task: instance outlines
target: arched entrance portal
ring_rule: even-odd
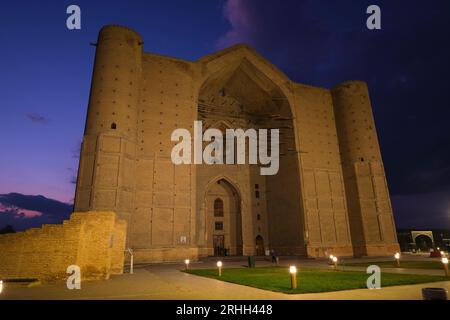
[[[206,223],[207,227],[207,246],[213,250],[209,251],[215,256],[236,255],[243,255],[242,224],[240,201],[240,197],[238,191],[229,182],[224,179],[220,179],[215,183],[210,186],[206,196],[207,219]]]
[[[429,236],[425,235],[420,235],[415,238],[416,247],[422,251],[427,251],[433,247],[433,242],[431,238]]]
[[[434,244],[434,239],[432,231],[411,231],[412,238],[412,242],[416,245],[416,248],[422,251],[427,251],[432,248],[433,248]]]
[[[264,256],[265,254],[265,252],[264,241],[262,236],[258,235],[256,238],[256,255],[259,256]]]
[[[196,178],[197,190],[209,190],[211,181],[215,181],[216,177],[223,177],[234,186],[238,186],[241,219],[224,220],[222,233],[214,229],[212,213],[215,197],[210,195],[206,206],[203,191],[197,195],[198,213],[201,222],[198,226],[199,243],[205,247],[205,255],[211,255],[214,244],[213,235],[217,247],[221,248],[223,239],[225,249],[230,246],[230,254],[256,255],[256,236],[260,235],[266,244],[281,254],[304,254],[305,244],[304,224],[300,191],[299,156],[296,140],[296,123],[293,111],[294,98],[290,87],[286,85],[284,77],[249,50],[243,47],[239,54],[231,54],[227,57],[217,58],[225,60],[205,60],[205,80],[199,89],[197,115],[204,130],[213,129],[217,132],[222,133],[229,129],[234,136],[226,142],[221,154],[215,155],[219,159],[225,155],[231,155],[233,149],[235,160],[238,140],[242,141],[242,134],[237,134],[237,129],[244,133],[245,147],[240,149],[244,149],[245,161],[229,161],[222,165],[220,160],[213,165],[202,164],[196,167]],[[276,175],[262,175],[262,168],[268,166],[257,159],[250,161],[250,145],[260,146],[260,138],[253,139],[251,131],[260,133],[264,130],[278,130],[279,138],[273,143],[279,147],[272,150],[272,143],[267,138],[271,156],[277,156],[278,162]],[[234,227],[234,221],[239,221],[243,225]],[[208,224],[203,224],[204,216],[208,217]],[[226,200],[223,212],[227,212]],[[204,148],[211,142],[205,141]],[[227,236],[228,227],[231,234]],[[216,254],[222,250],[216,249]]]

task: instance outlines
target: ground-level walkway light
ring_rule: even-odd
[[[218,261],[217,264],[218,269],[218,273],[219,277],[222,275],[222,267],[223,263],[220,261]]]
[[[332,260],[334,264],[334,268],[336,272],[337,271],[338,265],[338,258],[334,256],[333,256]]]
[[[445,273],[446,276],[450,276],[448,265],[449,261],[448,258],[444,257],[443,259],[442,257],[442,261]]]
[[[399,267],[400,267],[400,253],[396,252],[398,253],[395,253],[394,257],[396,261],[396,266]]]
[[[297,277],[296,279],[297,270],[296,266],[290,266],[289,271],[291,275],[291,289],[296,289],[297,287]]]
[[[329,262],[330,265],[334,263],[333,262],[334,255],[330,254],[329,257],[330,261]]]
[[[190,261],[191,260],[187,259],[185,261],[185,269],[188,270]]]

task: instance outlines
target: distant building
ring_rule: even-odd
[[[413,251],[417,250],[424,251],[428,251],[433,248],[439,248],[443,250],[449,251],[450,247],[450,230],[428,230],[428,231],[409,229],[399,229],[397,232],[398,240],[402,251]]]

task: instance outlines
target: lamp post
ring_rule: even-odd
[[[297,270],[296,266],[290,266],[289,271],[291,275],[291,289],[296,289],[297,287],[297,277],[296,279]]]
[[[337,271],[337,267],[338,259],[337,257],[333,256],[332,260],[334,264],[334,268],[336,272]]]
[[[448,258],[444,257],[443,259],[442,257],[442,261],[445,273],[446,276],[450,276],[449,271],[448,265],[449,261]]]
[[[188,270],[190,261],[191,260],[187,259],[185,261],[185,270]]]
[[[220,261],[218,261],[217,264],[218,269],[218,273],[219,277],[222,275],[222,267],[223,263]]]
[[[396,260],[396,266],[399,267],[400,267],[400,253],[396,252],[394,256]]]

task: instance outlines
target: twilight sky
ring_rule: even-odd
[[[448,79],[450,72],[450,0],[415,1],[347,0],[287,0],[121,1],[16,1],[2,2],[0,15],[0,116],[2,123],[0,167],[0,228],[9,223],[19,229],[67,218],[74,195],[78,154],[83,132],[95,49],[88,43],[95,42],[99,29],[106,24],[121,24],[132,28],[141,34],[145,42],[145,51],[194,60],[204,55],[239,42],[247,42],[295,81],[329,88],[345,80],[364,80],[368,82],[396,219],[398,227],[433,228],[450,228],[450,83]],[[366,8],[373,3],[382,8],[382,31],[369,31],[366,27]],[[82,13],[82,30],[71,31],[66,28],[66,7],[71,4],[80,5]]]

